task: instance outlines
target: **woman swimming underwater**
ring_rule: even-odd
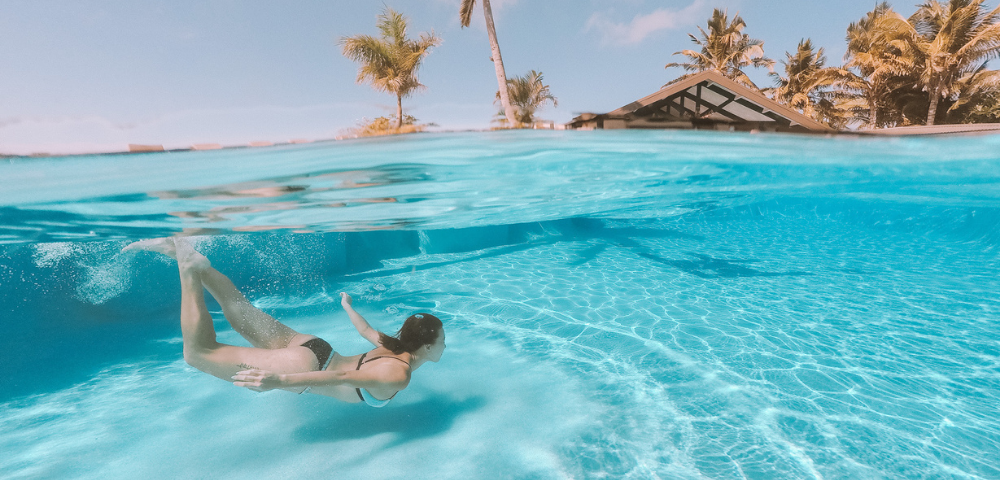
[[[416,314],[408,317],[395,337],[374,330],[365,319],[352,308],[350,295],[341,292],[341,303],[357,331],[376,347],[363,355],[341,356],[325,341],[315,336],[299,333],[253,306],[226,276],[214,269],[208,259],[199,253],[183,238],[166,238],[139,241],[126,246],[123,250],[145,250],[158,252],[175,258],[178,264],[182,291],[181,304],[181,323],[184,359],[190,365],[206,373],[255,391],[279,389],[300,393],[307,391],[351,403],[363,402],[374,407],[382,407],[409,383],[412,372],[428,361],[437,363],[446,347],[443,326],[438,318],[429,314]],[[227,322],[254,347],[240,347],[217,342],[213,322],[205,303],[205,289],[220,303]]]

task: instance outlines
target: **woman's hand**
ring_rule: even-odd
[[[380,340],[379,332],[372,328],[370,324],[357,312],[353,309],[351,296],[345,292],[341,292],[341,303],[343,308],[348,315],[352,323],[359,333],[377,347],[381,345]]]
[[[281,380],[279,375],[269,371],[253,369],[238,372],[238,373],[232,377],[234,386],[244,387],[258,392],[262,392],[281,387]]]
[[[352,299],[350,295],[344,292],[340,292],[341,298],[341,303],[343,308],[347,309],[352,307]]]

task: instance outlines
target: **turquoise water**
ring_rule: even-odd
[[[880,139],[625,131],[437,134],[258,149],[0,161],[0,478],[422,478],[1000,478],[1000,137]],[[385,410],[281,392],[253,393],[193,370],[181,360],[176,266],[153,253],[117,252],[129,240],[184,232],[197,236],[198,247],[259,306],[300,331],[320,335],[345,355],[367,350],[339,307],[336,292],[350,291],[357,307],[377,328],[393,331],[410,312],[431,310],[445,320],[449,347],[440,363],[425,365]],[[212,305],[220,340],[245,345]]]

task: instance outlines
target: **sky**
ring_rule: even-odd
[[[395,113],[395,96],[356,83],[357,65],[341,55],[338,39],[359,34],[376,34],[376,17],[387,5],[408,17],[410,37],[432,31],[443,40],[424,60],[418,76],[426,88],[403,100],[404,111],[439,130],[487,129],[498,108],[493,102],[497,86],[480,4],[469,28],[460,28],[458,13],[460,0],[394,0],[376,1],[305,0],[0,0],[0,154],[79,153],[124,150],[129,143],[181,148],[200,143],[243,145],[253,141],[318,140],[344,135],[364,120]],[[764,41],[765,54],[779,62],[805,37],[824,49],[830,66],[843,63],[846,27],[874,8],[874,0],[492,0],[496,28],[508,77],[539,70],[559,104],[541,109],[538,117],[563,124],[582,112],[607,112],[653,92],[683,72],[663,65],[685,59],[673,53],[693,46],[687,35],[704,26],[715,7],[743,16],[750,36]],[[773,84],[765,69],[747,72],[760,87]],[[891,5],[905,16],[916,10],[915,0]]]

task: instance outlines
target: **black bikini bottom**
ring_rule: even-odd
[[[326,367],[333,350],[330,344],[324,340],[317,337],[304,342],[301,346],[308,348],[314,353],[318,361],[318,366],[317,370],[322,370]]]

